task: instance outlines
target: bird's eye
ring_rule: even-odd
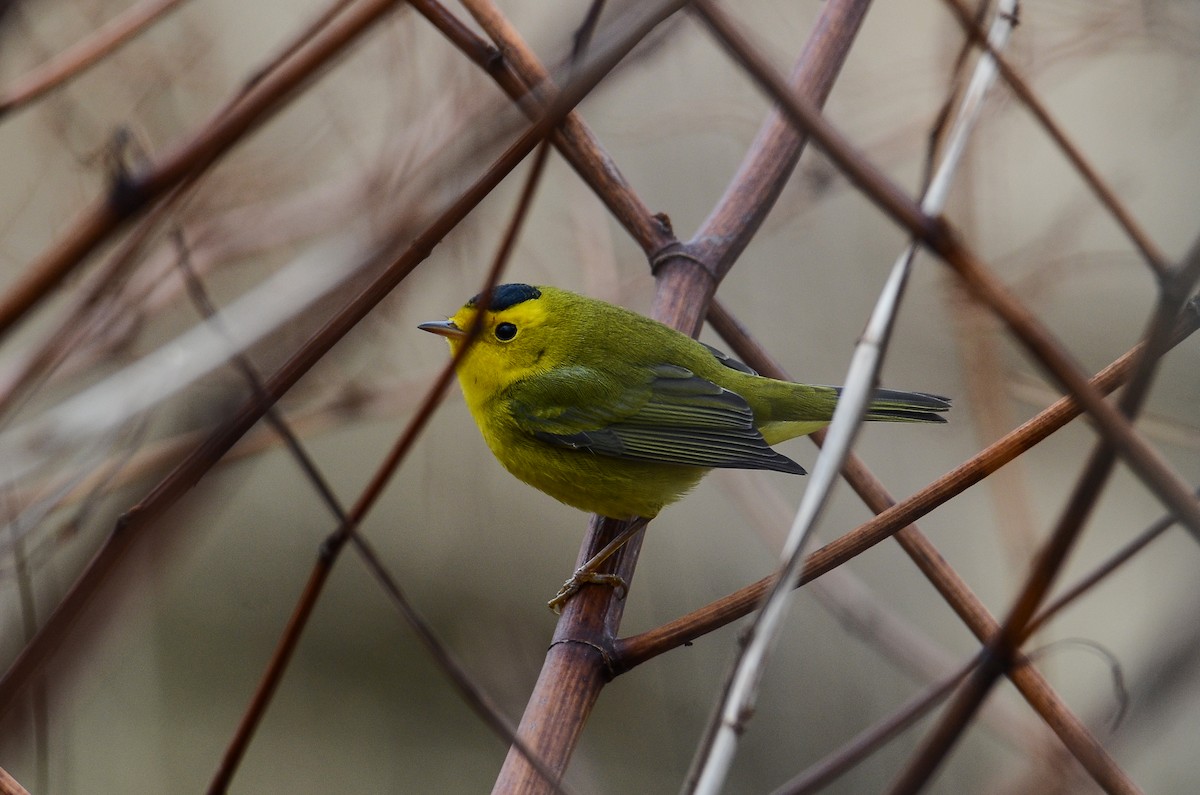
[[[518,330],[516,324],[505,322],[497,325],[494,332],[497,339],[501,341],[511,341],[516,335]]]

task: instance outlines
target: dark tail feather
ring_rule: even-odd
[[[951,398],[922,392],[908,392],[884,389],[878,389],[867,412],[866,419],[873,421],[945,423],[946,419],[939,414],[951,409]],[[839,395],[842,388],[838,388]]]

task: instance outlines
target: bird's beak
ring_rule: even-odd
[[[418,326],[419,329],[450,338],[459,338],[464,337],[466,332],[455,325],[454,321],[448,320],[442,321],[434,321],[422,323]]]

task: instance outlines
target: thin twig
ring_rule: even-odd
[[[983,450],[902,501],[895,503],[867,522],[810,554],[805,563],[801,585],[818,577],[868,549],[975,484],[1041,442],[1079,416],[1083,409],[1070,395],[1060,399]],[[669,650],[685,644],[748,614],[762,599],[771,581],[769,576],[712,603],[654,629],[617,641],[613,666],[615,673],[623,673]],[[786,380],[788,375],[765,357],[762,349],[744,345],[750,340],[719,301],[714,301],[709,314],[710,321],[742,359],[760,372]],[[1128,376],[1140,343],[1099,372],[1092,380],[1093,387],[1106,394],[1120,387]],[[1184,341],[1200,327],[1200,304],[1196,304],[1177,324],[1172,346]]]
[[[62,314],[64,320],[60,327],[49,333],[40,346],[24,357],[13,377],[0,387],[0,416],[11,412],[14,403],[24,392],[33,388],[36,380],[49,376],[76,347],[74,341],[88,330],[80,327],[79,318],[92,313],[102,297],[111,293],[122,283],[151,234],[191,195],[202,174],[194,173],[182,179],[178,185],[164,194],[145,215],[138,219],[134,228],[108,258],[102,270],[94,274],[81,298],[76,299]],[[288,41],[281,50],[258,69],[256,73],[213,114],[212,119],[221,119],[244,99],[247,91],[276,70],[294,53],[301,49],[323,30],[352,0],[335,0],[326,9]],[[110,316],[103,323],[111,324],[118,318]],[[128,181],[126,175],[113,178]]]
[[[634,31],[579,73],[550,107],[545,116],[519,137],[488,169],[397,255],[381,250],[364,269],[378,263],[383,269],[263,383],[268,399],[272,403],[285,393],[431,253],[432,249],[471,212],[635,43],[638,31]],[[0,679],[0,714],[4,713],[43,660],[59,646],[87,601],[121,558],[133,539],[154,526],[154,522],[221,458],[261,417],[269,404],[252,397],[202,442],[138,503],[119,519],[110,537],[87,565],[31,643],[25,647]]]
[[[694,762],[695,792],[715,794],[722,788],[747,719],[751,715],[768,658],[792,601],[789,596],[802,575],[804,548],[825,507],[865,415],[881,369],[916,250],[915,240],[898,257],[855,349],[845,381],[811,479],[800,504],[781,555],[783,563],[768,594],[745,638],[723,699],[719,718],[710,727],[711,739],[701,744],[703,751]],[[921,211],[934,216],[943,208],[968,140],[978,118],[984,96],[994,80],[995,69],[989,57],[981,58],[955,117],[945,150],[922,199]],[[1002,46],[1012,29],[1002,5],[990,34],[994,42]]]
[[[562,791],[551,770],[517,734],[516,729],[443,644],[420,614],[412,607],[396,581],[372,549],[356,531],[390,481],[442,399],[457,366],[469,348],[478,328],[467,330],[470,336],[436,381],[408,427],[371,478],[350,512],[344,511],[319,470],[272,407],[267,414],[337,520],[339,526],[324,542],[307,584],[254,695],[210,785],[209,793],[225,792],[271,700],[344,545],[350,540],[439,667],[477,715],[528,762],[557,791]],[[544,144],[539,148],[481,293],[486,296],[495,285],[512,252],[519,231],[531,207],[533,194],[543,174],[549,148]],[[266,395],[260,380],[249,363],[240,358],[240,368],[261,400]]]
[[[94,251],[107,237],[154,201],[187,179],[208,169],[250,132],[258,127],[297,95],[297,89],[392,10],[397,0],[365,0],[359,5],[344,13],[264,78],[236,96],[237,101],[221,110],[191,137],[173,147],[135,177],[116,182],[66,227],[66,231],[34,260],[0,298],[0,339]]]
[[[985,643],[1000,629],[997,622],[923,535],[907,524],[987,475],[1079,415],[1079,405],[1070,397],[1064,398],[987,449],[903,502],[896,503],[858,460],[852,457],[847,473],[848,480],[878,517],[809,556],[801,582],[812,580],[892,534],[977,637]],[[652,631],[616,642],[614,668],[617,674],[669,648],[688,642],[751,611],[761,600],[773,578],[766,578],[717,602]],[[1010,674],[1020,692],[1092,774],[1102,780],[1111,780],[1115,789],[1120,789],[1127,778],[1032,665],[1014,668]],[[789,377],[743,331],[735,320],[714,303],[709,318],[740,358],[765,375],[789,381]],[[1136,347],[1098,374],[1094,384],[1105,392],[1113,390],[1126,378],[1142,345]],[[1175,328],[1172,344],[1177,344],[1200,328],[1200,301],[1193,301]]]
[[[1050,538],[1038,555],[1032,569],[995,638],[989,641],[984,664],[974,671],[891,789],[897,795],[911,795],[927,783],[950,752],[998,678],[1016,662],[1017,652],[1038,607],[1053,584],[1091,513],[1116,462],[1116,450],[1108,438],[1100,440],[1089,458]],[[1184,262],[1163,282],[1164,288],[1145,334],[1145,343],[1135,362],[1130,382],[1119,398],[1119,410],[1131,419],[1136,416],[1148,395],[1156,365],[1168,347],[1173,323],[1200,274],[1200,241],[1199,237]]]
[[[15,518],[8,523],[12,541],[11,549],[23,640],[26,644],[36,635],[38,624],[36,590],[31,576],[28,552],[20,521]],[[49,727],[50,723],[47,696],[47,683],[44,675],[39,674],[33,685],[29,704],[36,761],[35,790],[44,788],[49,780]],[[18,786],[15,781],[5,782],[6,773],[0,767],[0,795],[9,783]],[[5,496],[10,497],[10,492],[6,489]],[[15,515],[10,508],[9,513]]]
[[[659,251],[648,251],[657,279],[653,317],[693,335],[698,330],[705,307],[719,279],[753,235],[780,191],[803,147],[804,137],[791,129],[778,113],[771,113],[712,214],[688,244]],[[522,720],[522,737],[528,732],[556,734],[543,752],[553,764],[566,765],[588,713],[611,674],[608,650],[618,628],[625,604],[608,589],[586,589],[567,604]],[[868,4],[865,0],[839,0],[825,4],[792,74],[799,90],[821,102],[827,96]],[[510,753],[493,792],[536,792],[537,784],[514,755]],[[617,532],[616,523],[592,519],[579,554],[580,564],[595,554]],[[616,562],[616,571],[627,583],[631,581],[640,547],[637,537],[623,548]]]
[[[774,790],[773,795],[805,795],[818,791],[849,770],[900,734],[951,694],[955,686],[965,678],[978,663],[980,654],[953,673],[930,685],[883,719],[860,733],[853,739]]]
[[[554,132],[551,140],[588,186],[605,204],[634,240],[646,251],[657,251],[675,242],[669,226],[649,209],[630,185],[578,112],[572,111]],[[502,57],[501,66],[494,66],[496,59],[485,59],[482,54],[482,45],[468,29],[448,26],[443,32],[465,53],[488,72],[531,118],[536,118],[558,92],[550,74],[523,39],[519,32],[490,0],[465,0],[462,4],[493,41]],[[436,3],[424,0],[413,4],[422,14],[437,8]]]
[[[4,769],[0,767],[0,795],[30,795],[30,793],[14,778]]]
[[[985,50],[994,60],[1003,78],[1016,95],[1037,120],[1101,203],[1109,212],[1137,248],[1148,266],[1161,278],[1166,275],[1169,260],[1137,222],[1129,211],[1052,116],[1049,111],[1009,61],[990,44],[963,0],[945,0],[956,19],[973,42]]]
[[[1026,637],[1032,636],[1059,612],[1097,585],[1148,545],[1177,523],[1177,519],[1170,514],[1165,514],[1146,528],[1137,536],[1123,547],[1112,554],[1107,560],[1062,593],[1043,608],[1041,612],[1030,622],[1025,632]]]
[[[71,79],[80,75],[181,4],[182,0],[146,0],[132,6],[82,39],[16,80],[4,91],[0,93],[0,118],[32,102]]]
[[[1050,331],[980,259],[961,242],[944,220],[928,217],[909,197],[821,116],[817,108],[806,98],[795,93],[729,24],[724,14],[707,0],[697,0],[693,7],[701,11],[717,38],[725,45],[787,114],[790,120],[807,131],[821,148],[866,195],[888,215],[919,238],[960,275],[967,287],[1004,322],[1015,338],[1050,377],[1079,400],[1093,420],[1097,428],[1148,488],[1178,515],[1191,532],[1200,540],[1200,502],[1193,497],[1188,486],[1163,457],[1138,435],[1124,416],[1089,385],[1087,375]]]
[[[929,687],[885,719],[859,734],[856,738],[777,789],[775,795],[796,795],[815,791],[875,751],[952,692],[953,687],[984,659],[981,651],[963,668]],[[1031,636],[1064,608],[1075,602],[1091,589],[1173,525],[1176,521],[1169,515],[1165,515],[1148,527],[1133,540],[1092,572],[1083,577],[1042,610],[1028,626],[1025,637]]]

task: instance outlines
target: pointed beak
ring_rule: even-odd
[[[432,321],[419,324],[418,328],[439,335],[450,338],[459,338],[465,336],[465,330],[458,328],[451,319],[443,321]]]

